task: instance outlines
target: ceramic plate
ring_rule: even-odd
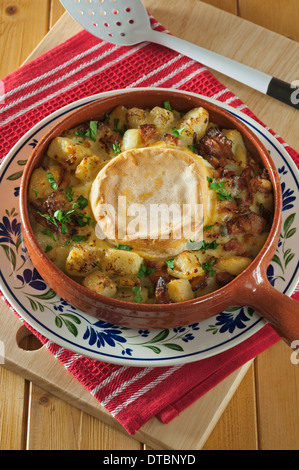
[[[25,321],[37,331],[55,343],[70,350],[88,357],[111,363],[138,366],[165,366],[196,361],[215,355],[235,346],[255,333],[265,325],[264,321],[251,307],[231,308],[202,322],[171,329],[157,330],[143,330],[131,329],[98,320],[73,307],[55,294],[43,280],[32,264],[22,240],[19,207],[19,187],[25,164],[32,150],[48,129],[67,114],[91,101],[116,93],[127,92],[127,89],[100,94],[78,101],[63,108],[46,118],[32,129],[17,143],[4,160],[0,169],[0,191],[1,205],[0,214],[1,290],[11,305]],[[295,249],[299,244],[298,218],[295,211],[296,199],[298,192],[298,170],[283,146],[266,130],[249,117],[231,107],[214,100],[210,100],[223,107],[243,121],[256,133],[271,155],[280,174],[283,196],[283,219],[281,235],[276,253],[267,273],[270,282],[280,291],[288,295],[292,294],[299,281],[299,252]]]

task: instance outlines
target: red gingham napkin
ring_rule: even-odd
[[[4,102],[0,106],[0,159],[4,157],[12,146],[30,129],[42,119],[58,109],[79,99],[105,91],[133,87],[158,87],[178,89],[197,93],[217,99],[230,105],[257,119],[239,98],[226,88],[202,65],[173,51],[157,45],[145,43],[130,47],[121,47],[108,44],[83,31],[62,44],[3,79],[5,90]],[[279,340],[278,336],[268,324],[253,336],[234,348],[210,358],[189,364],[154,368],[131,367],[109,364],[87,358],[69,351],[63,348],[34,332],[66,369],[90,391],[95,397],[123,426],[132,435],[153,416],[157,416],[162,422],[167,423],[192,403],[234,371]],[[299,155],[278,137],[295,162],[299,164]],[[158,30],[166,30],[151,17],[152,26]],[[5,302],[11,307],[2,294]],[[298,292],[294,297],[299,298]]]

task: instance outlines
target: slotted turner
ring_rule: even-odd
[[[299,110],[299,89],[288,83],[245,65],[171,35],[156,31],[151,28],[149,16],[141,0],[60,0],[65,9],[84,29],[99,38],[115,45],[129,46],[145,41],[156,43],[174,50],[234,79],[262,93],[273,97]]]

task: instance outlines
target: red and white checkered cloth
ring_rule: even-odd
[[[4,157],[12,146],[29,130],[42,119],[63,106],[85,97],[105,91],[133,87],[158,87],[178,89],[197,93],[217,99],[230,105],[252,117],[257,119],[240,99],[227,89],[202,65],[178,53],[157,45],[145,43],[130,47],[115,46],[102,41],[83,31],[52,50],[3,79],[5,90],[5,100],[0,106],[0,160]],[[82,383],[95,397],[123,426],[132,435],[153,416],[157,416],[162,422],[167,423],[192,403],[234,371],[272,345],[281,339],[268,325],[253,336],[234,348],[210,358],[189,364],[154,368],[131,367],[109,364],[87,358],[64,349],[33,331],[68,371]],[[296,163],[299,164],[299,154],[278,137]],[[166,30],[151,17],[153,28],[162,31]]]

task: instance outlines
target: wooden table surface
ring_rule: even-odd
[[[144,0],[145,5],[153,16],[175,35],[246,63],[290,82],[299,79],[299,47],[298,0],[237,0],[179,0],[175,3],[171,0]],[[203,450],[299,450],[299,366],[291,362],[291,349],[281,341],[255,359],[212,432],[203,446]],[[87,449],[102,450],[140,450],[149,448],[132,437],[104,423],[44,390],[35,384],[10,371],[4,364],[0,369],[0,449],[57,450]],[[50,43],[45,36],[64,12],[59,0],[0,0],[0,78],[19,67],[29,57],[35,57],[53,45],[53,36]],[[246,103],[259,118],[280,135],[292,146],[298,150],[298,132],[299,118],[298,111],[260,94],[220,74],[214,73],[220,80]],[[34,347],[32,338],[19,345],[26,349]],[[65,31],[66,39],[71,31]],[[200,21],[195,21],[197,14]]]

